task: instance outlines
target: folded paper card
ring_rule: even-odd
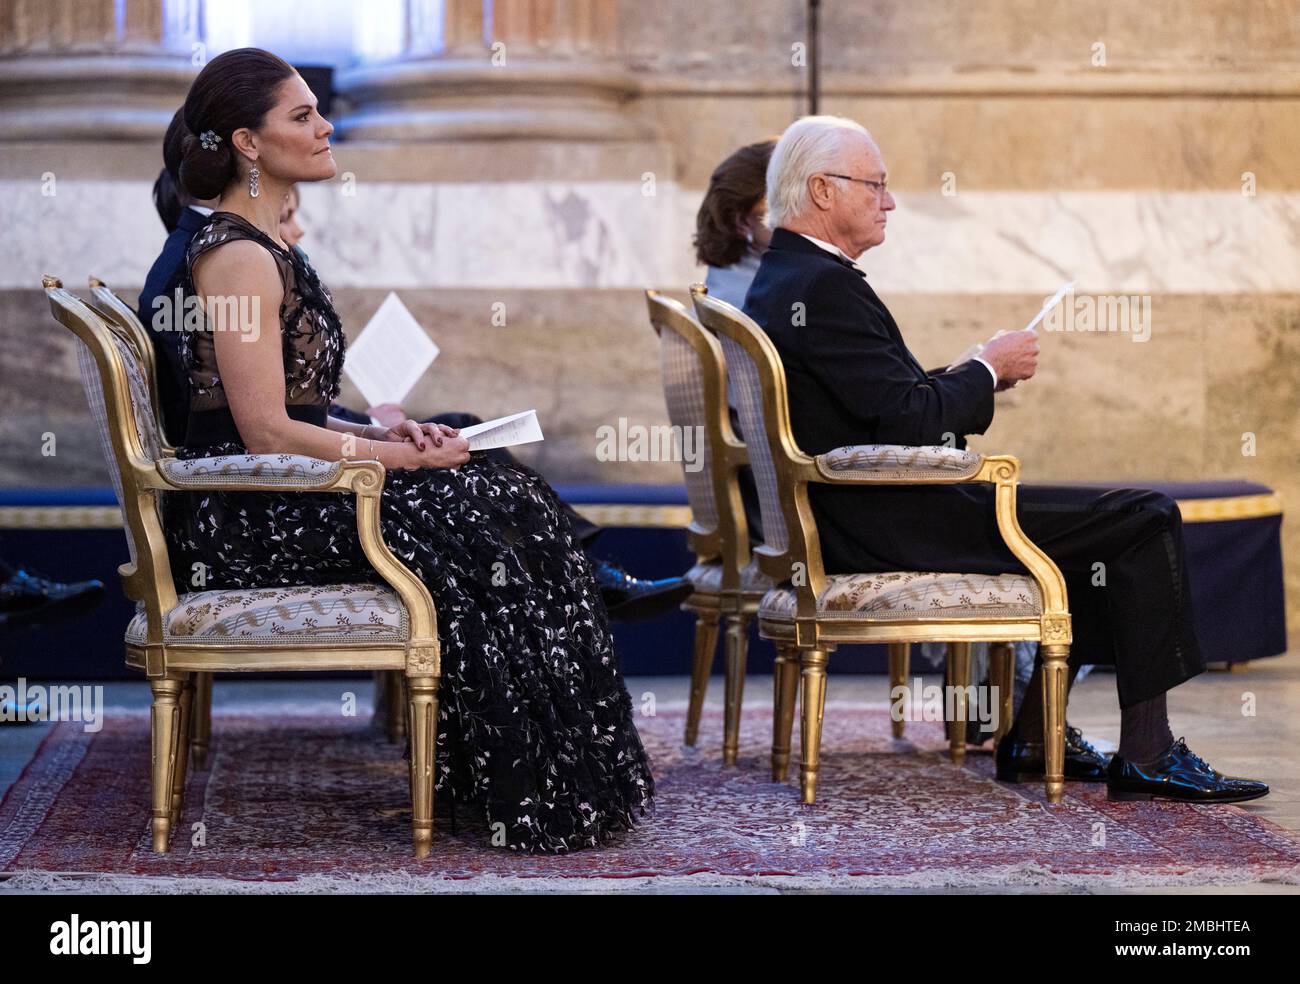
[[[344,371],[370,406],[388,403],[401,404],[439,353],[439,348],[429,337],[395,293],[390,292],[358,337],[347,349]]]
[[[469,440],[471,451],[480,451],[542,441],[544,438],[534,409],[459,429],[460,435]]]

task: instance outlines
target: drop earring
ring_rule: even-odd
[[[259,184],[260,172],[255,163],[249,173],[249,196],[255,198],[259,196]]]

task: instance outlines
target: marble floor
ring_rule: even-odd
[[[1285,828],[1300,832],[1300,714],[1300,650],[1285,656],[1259,661],[1238,672],[1209,672],[1170,692],[1170,716],[1175,735],[1185,735],[1194,749],[1223,772],[1263,779],[1273,788],[1269,796],[1241,807]],[[1118,740],[1118,715],[1113,676],[1097,671],[1076,685],[1071,697],[1070,720],[1100,745],[1112,747]],[[284,700],[289,687],[306,700],[337,698],[338,682],[326,680],[278,681],[244,681],[225,678],[215,691],[216,706]],[[0,798],[21,772],[49,726],[43,723],[0,726]],[[883,676],[853,675],[834,676],[833,656],[828,700],[886,701],[889,685]],[[690,681],[685,676],[628,678],[632,694],[654,693],[658,702],[685,701]],[[150,694],[142,682],[124,682],[105,685],[105,705],[145,706]],[[750,700],[766,700],[771,692],[771,677],[750,677],[746,689]],[[368,706],[370,695],[368,681],[349,681],[363,706]],[[1299,887],[1256,886],[1242,891],[1297,894]],[[722,702],[721,677],[713,678],[708,698],[712,702]],[[1223,894],[1223,888],[1211,888],[1205,894]]]

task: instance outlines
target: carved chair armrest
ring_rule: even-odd
[[[440,652],[433,599],[420,578],[400,561],[384,541],[380,519],[380,496],[385,478],[385,468],[377,461],[326,461],[305,456],[286,454],[247,455],[182,460],[171,458],[157,459],[151,468],[140,468],[137,473],[141,486],[161,491],[220,490],[227,491],[354,492],[357,500],[357,533],[363,552],[377,573],[390,585],[406,607],[411,623],[408,672],[421,676],[440,675]]]
[[[1019,480],[1020,462],[1012,455],[983,456],[972,452],[938,446],[865,445],[839,448],[816,457],[794,462],[800,477],[807,482],[862,485],[914,485],[978,483],[995,485],[994,509],[997,526],[1005,545],[1025,567],[1038,584],[1042,595],[1045,619],[1066,626],[1054,641],[1070,642],[1065,582],[1059,568],[1021,529],[1015,511],[1015,493]]]
[[[344,461],[329,461],[295,454],[240,454],[189,459],[166,457],[156,463],[157,470],[166,483],[166,488],[221,490],[274,489],[324,491],[334,486],[345,466]]]
[[[983,457],[973,452],[940,446],[858,445],[841,447],[817,456],[814,460],[821,476],[833,482],[849,479],[934,480],[959,481],[970,478],[979,472]]]

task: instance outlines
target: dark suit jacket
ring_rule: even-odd
[[[910,353],[892,316],[856,266],[797,234],[778,227],[746,297],[744,311],[769,334],[782,358],[786,374],[793,432],[802,451],[814,455],[852,444],[951,445],[965,449],[967,434],[984,434],[994,415],[994,382],[988,367],[974,360],[952,371],[926,371]],[[946,569],[966,555],[985,551],[990,542],[999,543],[987,490],[951,487],[834,488],[819,484],[809,490],[828,572]],[[979,529],[963,532],[960,523],[974,523]]]
[[[181,288],[186,274],[186,252],[191,239],[207,224],[208,218],[189,206],[182,210],[176,229],[168,235],[161,252],[148,273],[138,304],[137,314],[153,339],[158,370],[159,397],[164,421],[164,432],[169,442],[175,446],[183,442],[188,419],[189,403],[188,375],[181,362],[181,337],[178,331],[160,329],[154,326],[154,298],[167,298],[169,304],[173,302],[176,289]]]

